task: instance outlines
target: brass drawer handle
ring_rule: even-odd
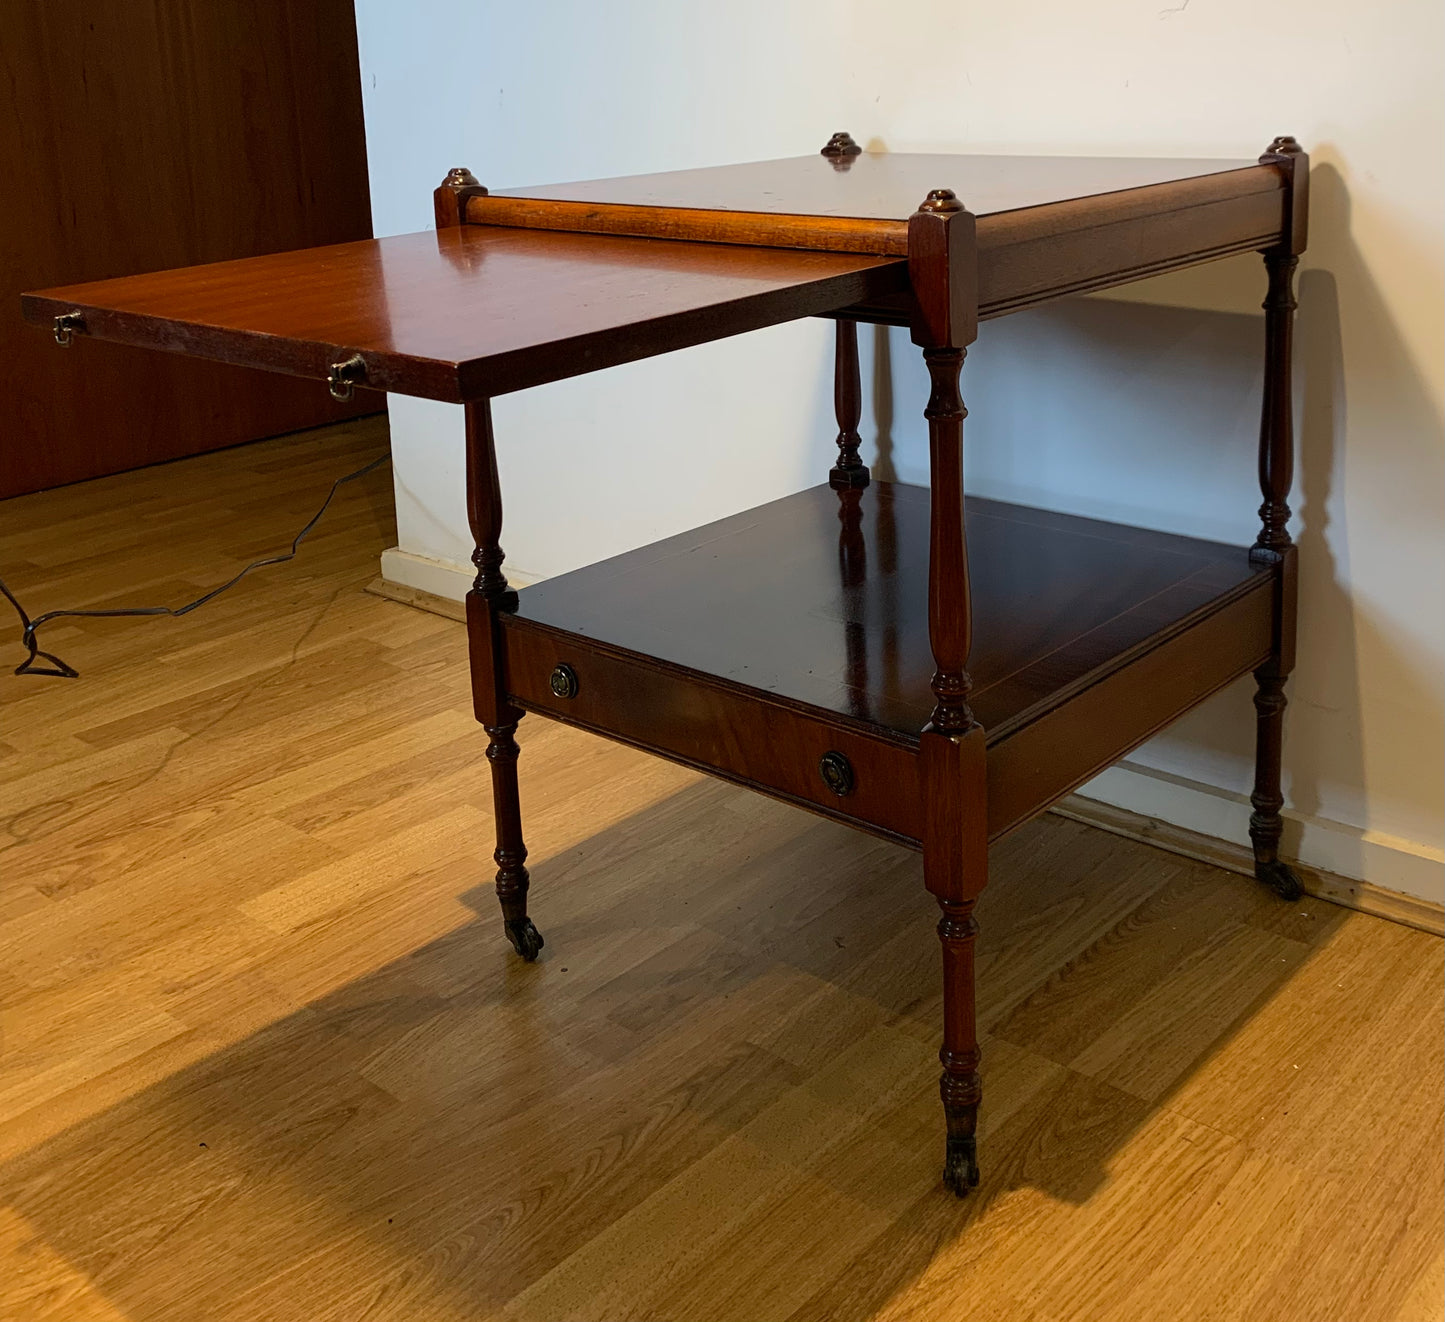
[[[854,772],[850,760],[843,754],[836,751],[829,751],[822,756],[819,763],[819,770],[823,780],[829,789],[837,796],[844,797],[853,792],[855,784]]]
[[[576,697],[579,690],[579,682],[575,671],[566,663],[560,663],[552,670],[549,682],[551,691],[557,698],[572,699]]]

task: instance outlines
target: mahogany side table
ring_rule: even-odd
[[[974,1131],[980,1098],[974,988],[975,902],[986,882],[988,846],[1240,675],[1255,674],[1258,741],[1251,835],[1259,880],[1292,899],[1300,881],[1279,857],[1283,689],[1295,657],[1296,552],[1288,530],[1293,438],[1290,373],[1294,273],[1306,236],[1308,158],[1292,138],[1277,138],[1257,162],[868,154],[837,133],[817,156],[491,194],[467,170],[454,169],[434,194],[438,230],[26,294],[23,311],[65,343],[84,335],[311,377],[342,398],[363,387],[462,403],[466,416],[467,500],[478,574],[467,602],[474,708],[486,731],[495,802],[497,883],[507,937],[526,961],[544,944],[530,917],[514,732],[526,711],[595,731],[917,849],[942,916],[944,1183],[961,1195],[978,1181]],[[1267,274],[1258,539],[1244,549],[969,497],[963,492],[961,367],[981,319],[1246,251],[1263,252]],[[836,320],[837,462],[821,486],[517,592],[503,572],[501,497],[489,402],[493,396],[809,315]],[[857,322],[908,326],[929,370],[930,488],[874,481],[860,456]]]

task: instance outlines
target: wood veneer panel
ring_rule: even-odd
[[[36,293],[23,299],[26,317],[44,324],[68,309],[82,312],[90,336],[323,379],[333,362],[360,352],[370,387],[454,402],[495,395],[828,310],[907,287],[904,263],[878,257],[465,226],[456,228],[293,252]]]
[[[987,764],[989,836],[992,840],[1017,826],[1118,759],[1217,690],[1254,668],[1269,655],[1272,625],[1272,600],[1269,581],[1262,578],[1253,589],[1098,683],[1080,691],[1064,705],[1015,730],[990,747]]]
[[[577,640],[575,636],[514,617],[503,617],[509,696],[526,708],[705,770],[825,815],[864,825],[885,836],[914,843],[922,832],[917,757],[906,742],[856,730],[841,731],[815,714],[741,688],[699,683],[695,674]],[[835,750],[849,759],[855,776],[852,791],[842,797],[829,790],[819,771],[820,758]],[[570,666],[578,678],[577,693],[569,698],[555,695],[548,680],[559,662]]]

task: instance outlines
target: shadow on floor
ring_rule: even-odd
[[[778,1317],[871,1316],[1010,1190],[1029,1184],[1071,1204],[1086,1201],[1175,1087],[1288,981],[1345,915],[1317,901],[1285,907],[1240,879],[1049,817],[999,845],[980,919],[985,1068],[984,1185],[964,1204],[938,1187],[943,1128],[936,1092],[939,1004],[936,941],[916,855],[717,784],[696,783],[535,867],[533,909],[548,941],[540,963],[524,967],[504,944],[489,887],[465,895],[479,918],[68,1130],[0,1170],[3,1199],[129,1320],[490,1316],[511,1301],[517,1317],[764,1316],[707,1309],[727,1271]]]

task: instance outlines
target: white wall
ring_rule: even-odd
[[[1293,500],[1303,557],[1300,655],[1287,728],[1289,848],[1308,863],[1435,900],[1441,899],[1442,773],[1442,377],[1442,7],[1437,0],[1397,0],[1371,7],[1338,0],[1065,2],[742,0],[706,7],[661,0],[537,0],[523,7],[463,0],[357,0],[376,232],[427,228],[432,186],[457,163],[494,188],[809,153],[837,128],[886,150],[1253,157],[1277,132],[1295,133],[1313,154],[1314,212],[1299,324],[1300,462]],[[1262,269],[1252,256],[986,324],[965,373],[969,489],[986,494],[1245,543],[1253,539]],[[497,400],[509,563],[525,578],[549,575],[820,480],[831,454],[830,327],[809,321]],[[1091,794],[1241,840],[1253,731],[1247,684],[1218,697],[1092,786]],[[470,549],[460,498],[461,420],[449,407],[392,399],[401,553],[388,556],[386,573],[438,591],[463,582],[428,561],[465,565]],[[875,464],[907,480],[926,480],[923,371],[904,333],[863,331]]]

